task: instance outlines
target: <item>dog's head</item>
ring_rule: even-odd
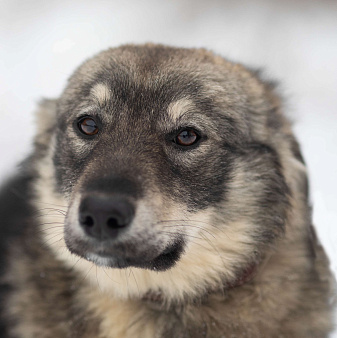
[[[131,268],[138,283],[135,293],[146,293],[150,288],[184,294],[235,282],[243,272],[261,259],[266,251],[284,231],[289,201],[290,184],[285,167],[290,160],[299,163],[299,154],[288,124],[280,112],[279,101],[270,84],[262,83],[253,72],[204,50],[179,49],[153,45],[127,46],[105,51],[82,65],[70,79],[67,88],[51,110],[55,112],[43,124],[38,143],[47,149],[40,166],[40,198],[65,205],[64,234],[58,234],[69,250],[55,250],[67,260],[70,252],[82,258],[80,266],[90,261],[112,275],[122,268]],[[49,195],[42,191],[49,190]]]

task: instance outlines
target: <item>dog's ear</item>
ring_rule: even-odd
[[[56,112],[57,108],[57,99],[42,99],[39,103],[35,118],[36,120],[37,131],[35,139],[35,144],[37,147],[48,148],[54,132],[57,120],[57,116]]]

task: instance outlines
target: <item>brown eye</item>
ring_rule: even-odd
[[[81,118],[78,122],[78,127],[81,132],[86,135],[91,136],[92,136],[98,133],[99,130],[95,120],[89,117],[83,117],[85,118]]]
[[[176,143],[181,146],[190,146],[194,144],[199,140],[199,136],[194,130],[190,129],[186,129],[184,130],[183,130],[178,134],[174,140],[175,142]]]

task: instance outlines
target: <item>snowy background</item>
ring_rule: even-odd
[[[250,66],[263,68],[267,77],[280,80],[280,90],[287,99],[286,105],[288,114],[293,120],[310,173],[314,223],[330,258],[332,271],[337,274],[337,104],[337,1],[289,0],[270,1],[266,0],[245,1],[227,0],[179,0],[167,1],[143,0],[111,1],[19,0],[0,0],[0,183],[15,170],[15,165],[29,152],[35,128],[33,111],[40,97],[57,97],[61,92],[68,77],[83,60],[106,48],[126,43],[158,42],[173,45],[189,47],[206,47],[233,60],[242,62]]]

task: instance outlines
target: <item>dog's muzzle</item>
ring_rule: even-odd
[[[86,190],[82,192],[81,200],[77,203],[70,205],[70,211],[65,223],[65,241],[69,251],[100,266],[115,268],[135,267],[160,271],[166,270],[174,266],[184,251],[185,243],[183,236],[177,233],[171,236],[163,235],[160,228],[156,229],[151,215],[154,211],[150,208],[140,211],[138,205],[141,194],[135,183],[125,179],[115,177],[92,182],[86,185]]]

